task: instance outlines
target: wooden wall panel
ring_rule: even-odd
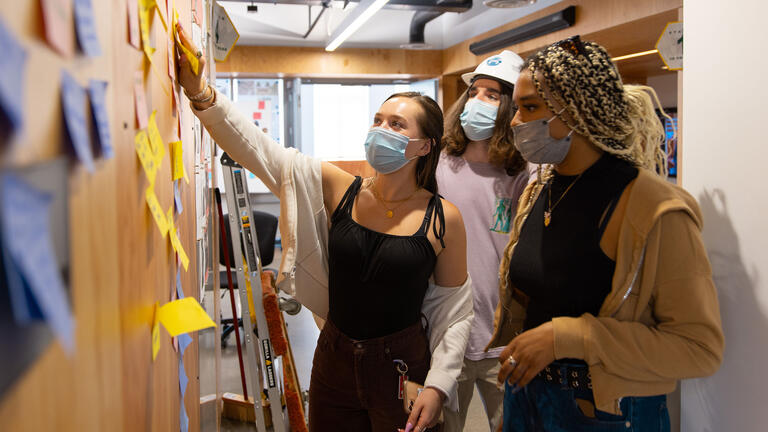
[[[92,60],[79,54],[69,60],[52,51],[45,42],[39,1],[0,2],[0,18],[27,50],[28,58],[25,79],[25,126],[23,136],[15,140],[3,155],[3,164],[21,166],[43,161],[70,151],[64,141],[60,97],[60,71],[65,68],[84,86],[90,78],[108,80],[107,101],[115,158],[97,161],[95,174],[88,173],[80,164],[73,163],[69,178],[70,244],[70,290],[76,325],[76,352],[69,358],[55,341],[0,399],[0,431],[170,431],[179,429],[179,395],[177,357],[167,333],[161,329],[162,348],[156,362],[151,361],[150,328],[154,302],[167,303],[175,286],[175,260],[168,239],[160,237],[142,196],[147,182],[135,155],[133,139],[136,132],[133,97],[133,72],[145,68],[148,106],[158,110],[157,121],[166,144],[176,136],[176,120],[171,113],[170,80],[167,74],[166,33],[155,15],[153,27],[155,70],[151,70],[140,52],[128,44],[126,0],[92,1],[103,55]],[[191,260],[188,272],[181,271],[185,295],[196,296],[195,221],[192,116],[187,104],[182,103],[184,162],[192,184],[183,184],[182,195],[185,212],[176,219],[182,242]],[[197,379],[197,337],[184,355],[185,368],[190,379],[185,402],[192,432],[198,430],[199,385]],[[155,187],[159,200],[166,209],[173,204],[169,157],[166,153]],[[175,1],[185,27],[191,27],[190,1]]]
[[[677,8],[682,7],[682,0],[656,0],[636,1],[614,0],[565,0],[559,3],[460,43],[443,50],[443,74],[451,74],[465,72],[473,68],[490,54],[476,56],[469,51],[469,44],[487,38],[561,10],[571,5],[576,5],[576,21],[575,26],[504,48],[520,54],[524,57],[539,48],[567,37],[578,34],[584,39],[596,39],[614,55],[622,55],[653,48],[636,49],[639,42],[644,47],[647,39],[639,39],[621,29],[616,33],[621,36],[604,38],[594,34],[602,31],[627,24],[659,14],[668,13],[672,21],[676,20]],[[661,34],[660,28],[656,38]]]
[[[440,75],[442,70],[442,55],[440,50],[367,49],[340,49],[329,53],[322,48],[300,47],[245,46],[236,46],[225,62],[217,63],[217,72],[273,76],[332,77],[353,77],[357,76],[387,78],[434,78]]]

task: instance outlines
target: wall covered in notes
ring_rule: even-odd
[[[190,0],[26,0],[0,2],[0,183],[0,315],[0,427],[0,431],[166,431],[199,429],[199,392],[196,330],[213,324],[196,301],[199,295],[196,254],[195,143],[206,142],[195,136],[195,121],[185,98],[174,83],[174,21],[189,29],[195,25],[193,16],[205,17],[201,2]],[[179,315],[199,317],[192,328],[179,326]]]

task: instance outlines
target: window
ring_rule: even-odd
[[[300,150],[306,154],[326,160],[365,160],[364,142],[374,116],[381,104],[393,93],[412,91],[417,91],[434,99],[436,95],[436,80],[429,80],[407,84],[376,84],[354,85],[330,84],[301,84],[301,141]]]
[[[279,144],[283,142],[283,104],[283,79],[261,79],[217,78],[216,83],[217,89],[232,100],[234,106]],[[249,172],[247,176],[249,193],[269,193],[268,189],[256,176]],[[219,159],[221,155],[220,149],[216,157],[217,170],[219,174],[218,183],[223,191],[224,185]]]

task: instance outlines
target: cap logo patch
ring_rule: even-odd
[[[492,66],[496,66],[502,63],[502,61],[501,57],[497,57],[499,56],[488,59],[486,62],[487,65]]]

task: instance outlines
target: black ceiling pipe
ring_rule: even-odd
[[[472,0],[446,0],[442,1],[430,0],[390,0],[384,7],[384,9],[431,11],[456,12],[459,13],[469,10],[472,6]],[[280,5],[286,4],[291,5],[321,6],[328,3],[328,0],[228,0],[233,1],[249,3],[264,3]],[[349,0],[350,3],[356,3],[361,0]]]
[[[409,41],[408,46],[412,48],[416,48],[425,46],[425,28],[426,24],[446,12],[445,10],[437,9],[433,10],[419,10],[413,15],[410,27],[409,36]],[[439,0],[434,3],[436,8],[443,7],[448,4],[461,9],[468,10],[472,8],[472,0],[451,0],[443,1]]]
[[[413,16],[410,27],[409,38],[409,44],[425,44],[425,27],[427,23],[440,16],[444,13],[443,12],[417,11]]]

